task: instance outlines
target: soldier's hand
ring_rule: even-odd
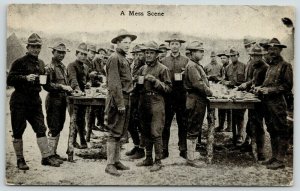
[[[152,75],[151,74],[147,74],[145,77],[145,80],[147,80],[151,82],[155,82],[156,78]]]
[[[238,85],[238,90],[245,90],[247,88],[247,84],[246,83],[242,83],[239,87]]]
[[[72,92],[73,90],[71,87],[66,85],[62,85],[62,89],[68,92]]]
[[[268,90],[268,88],[264,87],[262,88],[261,89],[260,87],[259,92],[265,95],[269,93]]]
[[[214,96],[213,95],[213,93],[209,88],[206,93],[208,97]]]
[[[26,80],[30,82],[32,81],[36,81],[35,80],[38,75],[34,74],[30,74],[26,76]]]
[[[127,108],[124,107],[120,107],[119,106],[118,111],[120,114],[124,114],[125,113],[125,109]]]

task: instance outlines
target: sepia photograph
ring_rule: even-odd
[[[6,78],[5,118],[5,185],[74,186],[239,186],[290,187],[294,185],[294,83],[296,10],[294,6],[262,5],[215,5],[75,4],[8,4],[6,8]]]

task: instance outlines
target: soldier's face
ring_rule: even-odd
[[[41,45],[28,45],[27,48],[28,52],[30,55],[38,57],[38,56],[40,53],[41,49]]]
[[[107,53],[108,57],[109,56],[115,51],[109,50],[108,50]]]
[[[86,53],[78,52],[76,56],[77,57],[77,61],[78,60],[81,62],[85,63],[87,59],[87,54]]]
[[[140,61],[145,60],[145,53],[144,52],[140,52],[138,53],[137,54],[138,58]]]
[[[197,51],[193,51],[192,56],[192,58],[198,61],[202,60],[204,55],[204,50],[195,50]]]
[[[130,37],[126,37],[120,41],[117,42],[118,48],[122,49],[124,52],[128,52],[128,51],[130,47],[131,43],[132,42]]]
[[[162,58],[166,57],[167,53],[167,49],[160,49],[162,52],[163,53],[159,53],[159,56],[162,60]]]
[[[169,44],[170,48],[172,53],[176,53],[179,52],[180,46],[181,48],[181,43],[177,41],[171,41]]]
[[[258,62],[262,60],[262,55],[252,55],[252,58],[254,62]]]
[[[230,58],[233,63],[237,61],[238,60],[238,56],[237,55],[234,55],[230,56]]]
[[[99,53],[99,58],[102,59],[104,58],[105,54],[106,53],[102,50],[100,50]]]
[[[154,59],[156,59],[158,55],[156,51],[152,50],[146,50],[145,53],[145,58],[146,62],[152,62],[156,60]]]
[[[59,51],[55,50],[53,53],[53,57],[59,61],[62,61],[64,58],[66,54],[66,52],[64,51]]]
[[[191,54],[190,53],[186,53],[186,58],[187,56],[190,60],[191,58]]]
[[[138,58],[138,54],[136,53],[132,53],[133,60],[137,60]]]
[[[215,62],[216,60],[216,56],[211,56],[211,61]]]
[[[87,55],[89,60],[93,60],[95,57],[95,52],[91,50],[88,51],[88,55]]]
[[[251,49],[253,46],[253,44],[249,44],[244,46],[247,53],[249,53]]]
[[[274,58],[278,56],[280,56],[280,54],[282,50],[282,48],[274,46],[273,47],[269,47],[268,49],[268,53],[270,57]]]
[[[229,62],[229,58],[226,56],[222,56],[220,57],[222,64],[227,64]]]

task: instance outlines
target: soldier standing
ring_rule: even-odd
[[[144,157],[145,155],[144,146],[145,148],[144,138],[143,131],[142,133],[141,127],[139,113],[140,112],[139,107],[140,91],[142,87],[142,85],[137,83],[137,78],[139,70],[145,65],[145,58],[144,53],[141,49],[143,45],[141,44],[137,44],[133,49],[134,54],[136,54],[136,58],[133,62],[132,75],[135,80],[134,81],[134,89],[131,94],[130,99],[131,103],[130,112],[130,116],[128,130],[130,134],[134,144],[134,148],[131,150],[125,153],[128,156],[133,159],[139,159]]]
[[[66,117],[67,101],[67,93],[74,91],[68,84],[67,74],[67,70],[65,66],[62,62],[66,54],[66,52],[70,52],[63,43],[59,43],[55,46],[51,47],[53,56],[51,63],[47,66],[49,83],[44,86],[44,89],[49,92],[47,95],[45,103],[46,105],[46,115],[47,123],[49,130],[48,136],[48,141],[51,154],[57,158],[60,163],[67,160],[67,159],[59,156],[56,152],[60,136],[60,133],[63,129]]]
[[[160,63],[162,60],[163,59],[167,56],[167,54],[170,49],[166,44],[160,44],[159,47],[159,51],[160,49],[161,53],[160,52],[158,56]]]
[[[135,40],[137,36],[130,34],[125,30],[121,30],[117,36],[110,41],[114,44],[117,44],[116,52],[111,55],[108,60],[107,65],[107,78],[108,94],[106,102],[105,114],[107,115],[107,122],[108,126],[110,135],[107,141],[107,165],[105,171],[107,173],[116,176],[122,175],[117,170],[129,170],[129,167],[124,166],[120,161],[120,141],[123,136],[127,133],[129,117],[130,113],[130,94],[133,89],[133,85],[132,78],[130,70],[130,66],[128,62],[125,57],[130,47],[131,42]]]
[[[165,113],[164,94],[171,91],[171,81],[167,67],[158,62],[158,53],[160,53],[158,46],[154,41],[149,41],[151,42],[146,43],[144,48],[146,64],[141,68],[140,77],[144,77],[143,89],[141,91],[140,102],[140,113],[142,128],[143,133],[145,137],[146,149],[146,159],[140,163],[137,164],[137,166],[152,166],[150,169],[151,172],[160,170],[162,167],[161,161],[162,157],[162,133],[165,123]],[[155,156],[155,160],[153,165],[152,152],[153,147],[154,145]]]
[[[244,38],[244,47],[247,53],[248,54],[249,54],[249,59],[246,65],[246,69],[245,73],[246,81],[239,86],[240,91],[241,90],[245,90],[249,91],[251,87],[253,78],[254,67],[253,64],[253,59],[251,55],[248,53],[250,53],[253,47],[253,46],[256,42],[248,38]],[[246,151],[244,152],[250,151],[252,150],[251,143],[251,139],[249,135],[247,134],[244,142],[241,147],[241,151]],[[250,113],[253,112],[248,110],[248,119],[246,127],[246,132],[249,131],[250,131],[250,122],[249,120],[252,114]]]
[[[223,109],[218,109],[218,121],[219,125],[215,130],[216,132],[231,131],[231,118],[230,116],[231,110]],[[228,51],[222,51],[224,52],[220,53],[217,55],[220,59],[222,64],[221,75],[221,79],[222,81],[225,77],[225,69],[229,64],[229,56],[227,52]],[[227,127],[228,128],[224,129],[224,125],[226,117],[227,117]]]
[[[76,60],[68,65],[67,67],[68,81],[73,90],[74,90],[78,92],[85,92],[85,88],[87,84],[87,82],[89,78],[89,69],[87,65],[84,63],[86,63],[88,51],[86,43],[80,43],[77,49],[76,50]],[[86,125],[85,121],[86,107],[84,106],[79,106],[76,118],[77,129],[75,129],[75,134],[73,142],[74,146],[74,147],[78,148],[83,149],[87,148],[87,145],[85,137],[86,130],[85,129],[85,125]],[[79,133],[81,146],[76,142],[77,132]],[[69,112],[71,116],[72,112],[72,108],[70,108]]]
[[[27,51],[26,55],[14,61],[8,74],[7,79],[7,85],[15,87],[15,91],[12,93],[10,101],[11,120],[13,135],[13,144],[17,160],[17,167],[22,170],[29,170],[24,158],[23,151],[23,142],[22,137],[26,127],[26,121],[28,121],[32,127],[36,135],[38,147],[39,147],[42,157],[41,164],[50,166],[59,167],[60,165],[55,156],[50,153],[48,145],[48,140],[46,136],[46,127],[44,123],[44,116],[42,110],[42,102],[39,93],[41,90],[41,85],[39,81],[39,75],[45,75],[45,66],[43,61],[38,58],[42,45],[42,40],[35,32],[33,34],[29,36],[27,44]]]
[[[234,49],[230,49],[229,54],[232,63],[228,65],[225,69],[225,78],[223,82],[223,84],[229,87],[230,88],[236,87],[240,85],[245,82],[245,64],[241,62],[238,60],[239,56],[239,52]],[[243,142],[243,132],[245,131],[244,124],[244,117],[245,109],[234,109],[236,110],[232,110],[232,118],[233,128],[237,128],[237,138],[236,142],[237,146],[241,146]]]
[[[187,63],[184,79],[184,86],[187,91],[187,95],[186,106],[188,119],[187,122],[187,165],[198,168],[202,166],[195,159],[195,149],[197,141],[197,138],[201,138],[200,133],[201,135],[203,121],[208,103],[207,96],[212,96],[212,92],[209,88],[209,83],[203,67],[199,62],[202,60],[204,54],[204,50],[202,42],[197,41],[193,41],[187,48],[191,54],[191,60]]]
[[[165,98],[166,110],[166,117],[165,126],[163,132],[163,159],[169,157],[168,147],[170,136],[170,132],[171,124],[175,114],[176,114],[176,118],[178,126],[178,136],[179,140],[178,144],[181,157],[186,158],[186,126],[185,101],[186,103],[186,92],[184,88],[182,78],[185,67],[188,62],[188,58],[181,55],[179,50],[181,46],[185,41],[181,39],[179,35],[175,33],[167,40],[164,42],[168,42],[171,50],[171,54],[162,60],[162,64],[168,67],[170,71],[170,75],[172,83],[172,89],[171,93],[166,94]]]
[[[219,64],[216,59],[216,54],[213,50],[211,53],[211,62],[207,64],[204,68],[204,69],[209,81],[212,81],[217,83],[218,82],[221,80],[222,65]]]
[[[260,103],[256,103],[253,112],[252,110],[248,110],[248,121],[246,130],[247,134],[247,136],[251,137],[255,137],[257,146],[257,157],[258,161],[264,161],[265,159],[264,149],[265,141],[265,133],[263,125],[263,116],[264,118],[263,109],[263,105]],[[268,64],[266,64],[263,60],[263,55],[265,55],[265,53],[262,48],[257,44],[255,44],[249,54],[252,58],[251,63],[254,70],[252,75],[253,77],[251,81],[251,84],[246,86],[246,88],[244,88],[241,84],[238,89],[241,90],[248,90],[253,93],[254,88],[262,85],[265,79],[267,68],[268,70]],[[252,151],[252,148],[250,144],[250,148],[249,151]]]
[[[262,100],[264,107],[264,111],[265,121],[267,126],[267,130],[270,134],[272,151],[272,158],[262,164],[266,165],[268,169],[276,170],[280,168],[285,168],[285,164],[284,161],[288,146],[289,136],[289,127],[287,124],[287,107],[285,99],[284,94],[290,92],[293,86],[293,73],[291,64],[284,61],[281,55],[282,49],[288,46],[281,44],[277,38],[274,38],[269,41],[268,46],[268,53],[270,57],[269,67],[266,73],[266,77],[261,87],[256,87],[255,90],[257,94],[262,95],[263,99]]]

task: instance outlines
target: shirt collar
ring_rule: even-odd
[[[123,50],[119,48],[116,48],[116,52],[122,55],[122,56],[126,56],[126,52]]]

